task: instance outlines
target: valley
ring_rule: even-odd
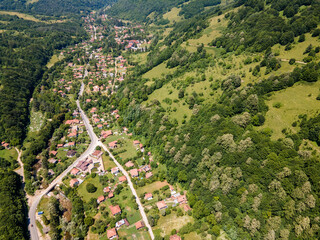
[[[0,4],[0,65],[3,70],[0,75],[0,200],[0,218],[9,220],[0,224],[0,238],[21,239],[147,240],[258,239],[317,239],[320,231],[319,212],[320,102],[320,29],[320,4],[315,1],[275,1],[165,0],[153,1],[133,0],[53,1],[47,0],[10,2],[3,0]]]

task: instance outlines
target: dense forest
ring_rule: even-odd
[[[152,13],[158,15],[167,11],[173,7],[188,1],[189,0],[162,0],[158,1],[148,0],[139,0],[135,1],[127,0],[119,0],[113,5],[111,9],[108,10],[108,14],[110,14],[115,17],[125,19],[133,20],[138,21],[142,21],[146,20],[148,16]]]
[[[55,24],[37,23],[20,19],[16,17],[1,16],[1,20],[10,22],[7,24],[1,24],[1,28],[5,28],[7,30],[0,35],[0,40],[1,44],[0,49],[1,54],[0,61],[2,70],[1,74],[0,109],[0,133],[2,141],[6,141],[14,145],[20,144],[25,135],[26,127],[28,123],[28,104],[33,92],[34,88],[40,80],[45,69],[45,66],[53,53],[53,51],[75,43],[86,37],[85,31],[81,29],[79,23],[67,23]]]
[[[225,15],[230,20],[228,26],[228,33],[223,36],[216,39],[211,44],[218,47],[222,47],[227,51],[236,51],[240,52],[247,48],[248,51],[263,51],[277,43],[290,46],[290,44],[294,41],[294,37],[307,33],[316,28],[319,21],[320,11],[320,5],[318,1],[312,1],[308,0],[300,1],[290,1],[282,0],[283,1],[274,0],[276,1],[268,0],[269,5],[265,8],[264,1],[238,1],[237,6],[244,4],[245,5],[236,12]],[[286,19],[279,15],[282,12]],[[298,15],[297,13],[299,9],[301,9]]]
[[[20,11],[33,14],[40,15],[59,16],[80,14],[84,12],[88,12],[94,10],[100,9],[115,2],[115,0],[54,0],[56,1],[48,0],[41,0],[30,3],[25,0],[18,0],[12,1],[4,0],[0,0],[0,9],[3,10]]]
[[[2,29],[2,33],[0,33],[0,65],[1,69],[0,78],[0,140],[8,142],[12,146],[17,146],[21,144],[25,137],[28,124],[29,124],[29,103],[35,88],[44,76],[45,78],[46,65],[55,51],[60,50],[66,46],[74,44],[87,38],[87,34],[83,28],[81,28],[80,22],[47,23],[30,21],[7,15],[0,15],[0,29]],[[1,197],[0,208],[1,219],[6,219],[6,221],[1,221],[0,227],[1,231],[0,236],[1,239],[29,239],[27,227],[27,208],[21,180],[19,175],[12,171],[17,167],[15,163],[0,158],[0,193]],[[53,121],[48,124],[39,137],[44,141],[45,146],[39,141],[35,141],[27,154],[29,158],[24,158],[26,189],[29,193],[33,188],[31,180],[32,177],[31,172],[35,160],[30,153],[38,149],[46,146],[48,140],[51,136],[56,124],[60,125],[62,116],[52,117]]]

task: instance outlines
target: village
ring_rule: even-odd
[[[170,240],[178,240],[182,238],[177,235],[177,231],[188,222],[192,222],[191,211],[185,192],[180,186],[172,186],[165,180],[166,168],[155,159],[150,149],[145,148],[142,142],[134,137],[133,133],[126,127],[120,127],[118,122],[121,118],[119,111],[111,106],[102,106],[103,96],[109,96],[115,94],[120,84],[126,77],[131,67],[126,58],[122,55],[116,56],[104,53],[103,48],[98,46],[105,40],[104,31],[104,25],[97,25],[94,17],[90,15],[84,19],[86,29],[91,36],[90,40],[61,51],[60,56],[65,57],[72,56],[73,61],[66,63],[62,74],[63,78],[59,79],[52,90],[56,94],[70,101],[75,101],[82,81],[84,85],[84,93],[80,99],[82,107],[85,111],[96,134],[101,142],[105,144],[119,162],[129,174],[152,227],[157,234],[169,237]],[[95,220],[88,233],[87,239],[150,239],[147,229],[138,209],[135,199],[128,186],[127,179],[112,160],[107,152],[98,146],[88,157],[80,161],[63,179],[63,183],[42,199],[38,207],[37,223],[43,238],[48,239],[49,226],[46,224],[49,217],[48,212],[48,202],[51,197],[57,198],[64,209],[62,214],[66,222],[70,221],[71,208],[70,202],[64,193],[67,188],[74,188],[85,203],[86,209],[85,214],[91,217]],[[49,165],[48,175],[52,178],[64,169],[61,164],[75,160],[86,149],[89,139],[77,108],[70,108],[70,119],[65,120],[62,127],[64,131],[59,136],[59,140],[51,144],[48,161]],[[152,34],[147,35],[142,25],[126,26],[113,26],[116,44],[123,46],[126,54],[130,51],[135,51],[145,52],[150,42]],[[107,16],[103,15],[98,17],[103,21],[107,21]],[[132,39],[136,34],[140,36],[137,40]],[[147,37],[143,40],[139,34]],[[10,147],[3,142],[3,147]],[[42,175],[41,167],[38,172]]]

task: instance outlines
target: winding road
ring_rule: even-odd
[[[50,184],[46,189],[36,192],[35,196],[32,198],[32,202],[29,211],[29,215],[30,223],[29,227],[31,238],[33,240],[39,240],[38,231],[36,225],[36,219],[37,207],[42,197],[51,191],[56,185],[60,183],[65,176],[77,165],[79,161],[83,160],[89,156],[93,152],[97,146],[100,146],[108,153],[115,163],[119,168],[119,169],[128,180],[128,184],[134,196],[139,207],[139,210],[143,220],[148,230],[152,240],[154,239],[154,235],[143,207],[130,178],[129,174],[126,171],[118,162],[106,146],[100,141],[94,132],[91,124],[88,118],[84,112],[81,108],[79,98],[76,102],[82,119],[84,123],[91,140],[91,142],[89,146],[85,152]],[[79,94],[79,97],[82,96],[84,89],[84,84],[82,83]],[[87,69],[85,75],[87,75]]]

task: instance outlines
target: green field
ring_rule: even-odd
[[[164,19],[168,19],[170,22],[172,24],[176,22],[178,22],[182,20],[183,19],[180,15],[179,17],[179,13],[181,9],[176,7],[175,7],[170,10],[170,11],[163,15],[163,16]]]
[[[320,41],[319,38],[315,37],[311,37],[311,34],[307,33],[306,35],[305,33],[305,41],[300,43],[299,41],[298,43],[298,37],[295,38],[295,43],[291,45],[294,47],[291,50],[287,51],[283,50],[285,49],[285,46],[280,46],[282,45],[278,44],[272,47],[273,52],[274,52],[278,51],[280,55],[278,57],[282,59],[286,59],[288,60],[292,58],[294,58],[298,61],[302,61],[305,56],[306,58],[307,54],[303,54],[305,50],[310,44],[314,47],[316,47],[320,45]]]
[[[104,153],[102,157],[103,159],[104,169],[107,170],[107,169],[115,167],[116,165],[111,159],[110,157],[105,155]]]
[[[98,175],[95,178],[89,177],[86,178],[83,183],[80,184],[78,188],[78,192],[80,196],[81,196],[84,201],[89,202],[91,198],[97,198],[102,195],[103,195],[103,189],[104,187],[100,184]],[[86,191],[86,186],[88,183],[92,183],[97,189],[97,191],[93,193],[88,193],[87,189]]]
[[[138,195],[138,196],[143,193],[151,193],[156,190],[158,190],[164,186],[169,184],[167,182],[163,182],[157,181],[158,182],[154,182],[143,187],[141,187],[136,190]]]
[[[281,131],[285,128],[289,128],[292,132],[296,132],[299,130],[298,127],[292,127],[291,125],[294,121],[298,120],[298,115],[302,114],[306,114],[311,117],[318,113],[320,109],[320,101],[315,99],[320,92],[320,83],[319,81],[315,83],[298,83],[291,87],[281,91],[275,92],[270,98],[267,102],[269,109],[266,115],[266,120],[264,125],[257,129],[270,128],[273,132],[272,139],[276,140],[276,139],[284,137],[284,135]],[[283,105],[279,108],[272,107],[274,104],[279,102]]]
[[[3,158],[11,162],[13,161],[17,161],[16,160],[18,156],[18,155],[17,151],[13,148],[9,150],[6,149],[2,150],[0,150],[0,158]]]
[[[174,69],[169,69],[166,67],[166,63],[161,63],[161,64],[155,67],[154,68],[143,75],[144,78],[148,78],[151,79],[155,78],[159,78],[169,73],[174,71]]]
[[[190,216],[186,215],[179,217],[175,214],[177,213],[172,212],[172,213],[166,216],[165,217],[161,216],[156,227],[154,227],[154,230],[159,232],[160,231],[162,236],[169,235],[170,235],[171,231],[174,229],[178,230],[189,222],[193,222],[193,218]]]

